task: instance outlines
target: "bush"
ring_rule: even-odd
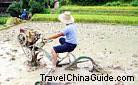
[[[130,4],[128,3],[124,3],[120,5],[125,7],[127,6],[130,6]]]
[[[44,8],[44,6],[39,2],[37,2],[33,0],[31,0],[29,3],[30,8],[29,11],[29,12],[33,13],[31,14],[43,12]]]
[[[120,1],[114,2],[116,1],[112,2],[109,2],[104,5],[109,6],[120,6],[121,4],[121,2]]]
[[[108,6],[112,5],[111,6],[117,5],[118,7],[118,4],[123,1],[125,0],[70,0],[72,4],[79,5],[89,6],[96,5],[103,5],[107,3]],[[129,0],[127,0],[127,1],[128,1]],[[113,2],[113,3],[112,4],[112,2]],[[119,3],[118,3],[118,2],[119,2]]]
[[[71,0],[71,3],[74,4],[86,6],[95,5],[96,4],[96,0]]]
[[[54,0],[50,0],[50,5],[49,3],[50,7],[50,8],[54,8]]]
[[[113,3],[109,2],[104,5],[106,6],[112,6],[112,4]]]
[[[59,4],[64,5],[70,5],[71,4],[71,0],[63,0],[59,2],[61,3]]]
[[[24,9],[28,9],[29,7],[28,3],[29,5],[29,0],[22,0],[21,7]]]
[[[44,9],[42,13],[46,14],[50,14],[51,13],[51,9],[47,8],[48,9]]]
[[[138,6],[138,0],[135,0],[131,2],[131,5],[134,6]]]
[[[53,14],[60,14],[61,12],[61,10],[59,9],[57,9],[53,11]]]
[[[10,5],[9,6],[7,9],[7,12],[10,13],[11,16],[14,17],[19,17],[20,13],[21,15],[21,10],[22,10],[21,6],[19,2],[14,2]]]

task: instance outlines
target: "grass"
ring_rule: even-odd
[[[91,23],[108,23],[121,24],[134,25],[138,25],[138,17],[132,16],[116,16],[102,15],[83,15],[85,14],[82,15],[78,14],[80,15],[74,14],[73,15],[74,17],[76,22]],[[32,17],[32,21],[48,21],[46,22],[52,21],[57,22],[58,21],[57,16],[58,18],[58,14],[36,14]]]
[[[49,21],[47,22],[52,21],[56,21],[54,22],[58,21],[57,16],[58,18],[58,14],[37,14],[33,15],[34,16],[30,19],[33,21]]]
[[[0,30],[3,26],[4,25],[0,25]]]
[[[6,17],[0,17],[0,25],[1,25],[5,24],[8,18]]]
[[[3,30],[4,30],[9,28],[10,27],[6,25],[6,23],[9,18],[10,17],[0,17],[0,31]]]
[[[4,23],[5,25],[8,18],[6,17],[0,17],[0,30],[5,29]]]
[[[70,11],[74,14],[85,14],[88,13],[86,14],[101,15],[118,15],[133,16],[138,16],[138,7],[134,7],[130,6],[126,7],[110,6],[63,6],[60,8],[61,12],[66,11]]]

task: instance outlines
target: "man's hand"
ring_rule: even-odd
[[[45,39],[47,38],[43,39],[43,42],[46,43],[52,42],[54,40],[49,39]]]
[[[55,39],[61,36],[65,36],[64,35],[61,31],[60,33],[55,34],[47,38],[43,38],[43,40],[45,43],[50,42],[54,41],[51,39]]]

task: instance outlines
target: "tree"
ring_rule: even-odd
[[[44,9],[44,7],[41,3],[34,0],[30,0],[29,5],[30,6],[29,11],[30,12],[33,14],[35,13],[39,13],[43,11]]]
[[[21,12],[21,8],[22,10],[20,3],[15,1],[16,2],[14,2],[10,5],[9,6],[7,9],[7,12],[10,13],[11,16],[15,17],[19,17],[19,16]]]
[[[31,0],[22,0],[21,3],[22,8],[25,9],[29,9],[29,1]]]

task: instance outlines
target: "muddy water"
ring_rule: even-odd
[[[105,81],[101,82],[96,81],[82,82],[71,82],[71,84],[76,85],[129,85],[137,85],[138,83],[138,30],[138,26],[129,26],[117,25],[95,24],[80,24],[82,23],[78,24],[77,25],[79,29],[78,32],[78,37],[79,43],[77,49],[73,52],[77,57],[79,56],[83,56],[83,55],[92,57],[94,60],[106,70],[107,70],[108,74],[114,77],[115,78],[118,76],[126,76],[126,75],[135,77],[135,81],[132,82],[128,81],[120,81],[122,82],[115,81],[109,82]],[[34,82],[37,81],[41,80],[41,78],[40,74],[42,73],[46,74],[47,73],[49,69],[45,67],[40,68],[36,70],[30,70],[30,66],[29,68],[25,63],[27,60],[17,40],[17,35],[19,32],[19,28],[26,27],[34,28],[35,29],[44,34],[48,36],[64,27],[65,26],[60,23],[50,23],[32,22],[28,22],[30,23],[21,24],[17,26],[11,28],[11,29],[0,31],[0,81],[0,85],[34,85]],[[89,70],[83,69],[79,69],[74,71],[70,71],[64,70],[64,67],[60,68],[57,68],[56,72],[54,73],[49,74],[52,75],[58,75],[60,76],[66,74],[84,75],[85,76],[93,74],[87,71]],[[44,48],[45,49],[49,52],[53,45],[57,45],[58,40],[54,40],[54,41],[46,45]]]

